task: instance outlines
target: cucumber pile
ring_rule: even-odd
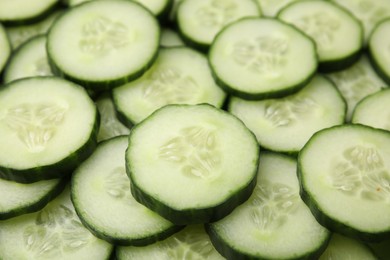
[[[103,259],[116,260],[143,259],[390,259],[390,39],[390,2],[385,0],[42,0],[0,1],[0,259]]]

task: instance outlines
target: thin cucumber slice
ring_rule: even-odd
[[[63,10],[56,10],[51,14],[46,17],[42,20],[34,23],[30,23],[26,25],[10,26],[6,26],[6,30],[9,36],[10,42],[13,50],[17,49],[21,44],[34,37],[39,35],[46,34],[54,21],[61,13],[62,15]]]
[[[358,240],[343,236],[336,233],[333,233],[329,243],[326,249],[323,253],[319,258],[319,260],[345,259],[362,260],[376,260],[377,258],[369,248],[364,244]]]
[[[372,67],[366,55],[363,55],[355,64],[348,68],[341,71],[327,74],[327,75],[335,84],[340,91],[347,103],[347,112],[346,121],[349,122],[351,121],[352,114],[354,110],[357,103],[365,97],[376,92],[381,90],[382,88],[386,87],[386,83],[378,76]]]
[[[7,84],[0,89],[0,174],[2,178],[23,182],[32,182],[41,180],[61,177],[70,173],[79,163],[90,155],[95,147],[98,125],[98,116],[97,109],[85,90],[81,87],[72,83],[56,77],[37,77],[17,80]]]
[[[265,18],[244,18],[225,27],[218,35],[210,47],[209,60],[212,70],[219,85],[231,94],[246,99],[260,99],[284,96],[296,92],[305,86],[313,76],[317,70],[317,57],[315,45],[313,41],[299,30],[293,27],[275,19]]]
[[[113,249],[112,245],[93,236],[81,223],[75,212],[71,202],[69,188],[66,188],[56,199],[52,201],[44,208],[38,212],[24,215],[0,222],[0,259],[6,260],[19,259],[38,259],[43,260],[56,259],[60,260],[75,259],[86,259],[103,260],[108,259]]]
[[[207,225],[206,229],[216,249],[227,259],[315,259],[324,251],[330,237],[330,232],[319,224],[315,219],[308,208],[300,198],[299,193],[299,185],[296,173],[296,160],[280,154],[268,153],[261,153],[256,187],[251,197],[243,204],[238,207],[224,219]]]
[[[206,57],[201,53],[187,47],[173,47],[160,50],[158,58],[152,67],[139,79],[128,83],[113,90],[113,98],[116,109],[121,119],[127,125],[136,124],[144,119],[157,109],[169,104],[191,104],[208,103],[218,107],[222,106],[227,95],[218,87],[213,79]]]
[[[11,54],[11,48],[8,36],[5,29],[1,23],[0,24],[0,50],[1,48],[0,55],[0,76]]]
[[[88,2],[71,8],[55,21],[48,34],[47,49],[50,63],[55,74],[69,79],[95,91],[106,90],[125,83],[142,75],[152,64],[156,56],[160,40],[160,29],[157,21],[151,13],[139,4],[132,1],[122,0],[101,0]]]
[[[52,73],[48,62],[46,50],[46,35],[41,35],[32,38],[23,44],[16,50],[15,50],[6,67],[4,71],[4,83],[8,83],[14,80],[22,78],[37,76],[48,76],[52,75]]]
[[[373,30],[368,42],[368,49],[371,60],[373,66],[376,70],[378,74],[386,83],[390,85],[390,47],[389,49],[390,41],[390,18],[379,23]]]
[[[3,220],[18,216],[24,214],[37,211],[41,209],[61,192],[64,188],[67,182],[67,179],[60,179],[46,180],[28,184],[23,184],[11,181],[0,179],[0,191],[1,195],[0,200],[0,219]]]
[[[25,0],[6,0],[4,1],[0,1],[0,22],[7,25],[26,24],[41,20],[45,17],[55,9],[59,2],[58,0],[41,0],[37,1]]]
[[[118,119],[116,115],[116,111],[113,102],[109,93],[103,93],[97,98],[95,102],[99,112],[100,116],[100,125],[97,139],[99,142],[105,140],[118,136],[123,135],[129,135],[130,129],[121,123]]]
[[[228,105],[228,110],[243,121],[249,129],[254,132],[260,145],[269,150],[291,153],[297,153],[314,133],[325,128],[344,123],[346,111],[346,105],[344,100],[335,86],[327,79],[321,76],[317,75],[309,84],[297,93],[280,99],[268,99],[257,101],[249,101],[234,97],[231,98]]]
[[[388,159],[390,155],[390,132],[361,125],[342,125],[319,131],[311,138],[298,155],[298,174],[301,186],[301,196],[310,208],[315,217],[321,224],[335,232],[367,241],[379,241],[390,237],[390,163]]]
[[[319,70],[328,72],[331,71],[337,71],[348,67],[354,63],[359,59],[361,51],[363,47],[363,28],[358,20],[351,14],[344,9],[333,3],[328,1],[317,1],[308,0],[304,1],[298,1],[288,5],[278,13],[278,18],[284,21],[292,24],[309,35],[316,43],[319,60]]]
[[[176,21],[180,32],[187,44],[206,51],[219,31],[229,24],[244,17],[259,17],[261,13],[256,2],[253,0],[184,0],[178,7]]]
[[[299,0],[276,0],[278,1],[272,0],[256,0],[261,9],[263,15],[269,17],[276,17],[279,11],[284,7],[290,3],[297,1],[301,1]]]
[[[162,260],[185,259],[222,260],[225,259],[214,248],[203,226],[199,225],[191,225],[186,227],[181,231],[173,235],[165,240],[148,246],[140,247],[116,247],[116,256],[117,260],[131,260],[135,259],[140,260]]]
[[[200,105],[169,105],[162,108],[134,127],[129,136],[129,147],[126,152],[126,158],[127,172],[131,180],[131,191],[136,200],[178,225],[197,223],[204,223],[217,220],[225,216],[249,197],[255,185],[258,163],[259,149],[255,137],[240,120],[225,111],[206,104]]]
[[[358,103],[354,111],[351,122],[357,124],[361,124],[390,131],[390,89],[385,89],[375,93],[366,97]]]
[[[129,179],[126,174],[124,153],[128,145],[128,136],[121,136],[109,140],[100,144],[93,154],[76,169],[72,176],[71,189],[71,198],[76,211],[81,220],[88,229],[98,237],[114,244],[127,245],[144,246],[166,238],[181,229],[137,202],[131,195]]]
[[[374,0],[376,1],[370,0],[331,0],[347,9],[356,17],[362,22],[364,29],[364,36],[365,42],[366,44],[372,32],[372,30],[376,25],[377,23],[386,18],[390,16],[390,1],[386,0]]]

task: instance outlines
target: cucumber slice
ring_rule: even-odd
[[[41,0],[37,1],[25,0],[6,0],[4,1],[0,1],[0,22],[6,25],[26,24],[41,20],[45,17],[55,9],[59,2],[58,0]]]
[[[323,225],[333,231],[348,236],[354,237],[364,241],[379,241],[390,237],[390,163],[388,159],[390,155],[390,132],[361,125],[343,125],[319,131],[312,137],[298,155],[298,174],[301,186],[301,195],[318,221]]]
[[[7,83],[17,79],[36,76],[48,76],[52,75],[52,73],[48,62],[46,50],[46,35],[41,35],[32,38],[28,40],[23,44],[16,50],[15,50],[6,67],[4,71],[4,83]]]
[[[219,31],[227,25],[244,17],[259,17],[261,13],[256,2],[252,0],[184,0],[178,7],[176,21],[180,32],[187,44],[202,50],[207,50],[210,45]]]
[[[368,49],[371,60],[373,66],[376,70],[379,76],[388,84],[390,84],[390,51],[389,47],[390,43],[390,18],[379,23],[373,30],[368,42]]]
[[[147,208],[135,201],[130,192],[130,184],[129,179],[126,174],[124,153],[128,145],[128,136],[120,136],[101,143],[91,156],[78,167],[73,174],[71,185],[71,198],[76,211],[81,220],[88,229],[98,237],[114,244],[143,246],[166,238],[181,229]]]
[[[0,259],[56,259],[60,260],[73,259],[88,259],[101,260],[108,259],[113,249],[112,245],[95,237],[82,225],[75,212],[71,202],[69,188],[66,188],[56,199],[52,201],[44,208],[38,212],[24,215],[0,222]]]
[[[225,27],[218,35],[210,47],[209,60],[212,70],[219,85],[229,93],[240,97],[244,99],[261,99],[266,98],[279,97],[296,92],[305,86],[311,79],[315,73],[318,65],[316,51],[314,42],[308,37],[297,29],[293,27],[275,19],[265,18],[244,18]]]
[[[390,89],[385,89],[368,96],[359,102],[356,107],[353,114],[352,119],[352,123],[361,124],[390,131],[390,126],[389,122],[390,116]]]
[[[95,105],[83,88],[70,82],[54,77],[38,77],[17,80],[7,84],[0,90],[0,144],[0,174],[2,178],[23,182],[30,182],[61,177],[68,174],[83,160],[91,154],[96,145],[96,138],[98,126],[98,114]]]
[[[200,105],[169,105],[162,108],[134,127],[129,136],[129,147],[126,153],[127,172],[131,180],[131,190],[134,197],[138,201],[172,222],[179,225],[214,221],[225,216],[249,197],[255,185],[259,151],[256,139],[240,120],[226,112],[206,104]]]
[[[257,179],[257,186],[248,201],[238,207],[224,219],[207,225],[206,229],[216,249],[227,259],[315,259],[324,251],[330,237],[330,232],[319,224],[299,196],[299,185],[296,173],[296,160],[280,154],[268,153],[261,153],[260,158],[259,169]]]
[[[221,260],[225,259],[214,248],[203,226],[199,225],[191,225],[186,227],[181,231],[163,241],[148,246],[140,247],[116,247],[116,256],[117,260],[131,260],[135,259],[140,260],[162,260],[185,259]]]
[[[243,121],[249,129],[254,132],[260,145],[269,150],[291,153],[297,153],[314,133],[325,128],[344,123],[346,111],[346,105],[341,95],[334,85],[324,77],[317,75],[309,84],[297,93],[280,99],[268,99],[257,101],[249,101],[234,97],[231,98],[228,105],[228,110]]]
[[[327,75],[335,84],[340,91],[342,95],[347,103],[347,110],[346,121],[349,122],[351,121],[352,114],[355,108],[356,104],[360,101],[365,97],[371,94],[381,90],[382,88],[386,87],[386,83],[378,76],[372,67],[366,55],[363,55],[360,60],[350,67],[341,71],[327,74]]]
[[[0,24],[0,49],[1,47],[0,56],[0,76],[11,54],[11,48],[9,40],[5,29],[1,23]]]
[[[3,220],[18,216],[24,214],[37,211],[43,208],[50,201],[60,193],[64,188],[67,182],[67,179],[57,179],[41,181],[29,184],[23,184],[0,179],[0,191],[1,195],[0,202],[0,219]]]
[[[319,70],[328,72],[331,71],[337,71],[348,67],[354,63],[359,59],[361,51],[363,47],[363,29],[359,21],[351,14],[339,6],[328,1],[317,1],[308,0],[304,1],[298,1],[291,4],[282,9],[278,14],[278,18],[284,21],[292,24],[309,35],[316,43],[319,60]]]
[[[142,75],[146,69],[150,67],[156,56],[160,39],[160,29],[157,21],[153,15],[142,6],[132,1],[122,0],[102,0],[88,2],[71,8],[55,21],[48,34],[47,45],[48,56],[54,73],[76,82],[85,87],[98,91],[105,90],[125,83]]]
[[[357,240],[334,233],[324,253],[320,256],[319,260],[343,259],[366,260],[375,260],[377,259],[371,250],[364,244]]]
[[[123,135],[129,135],[130,129],[123,125],[118,119],[116,115],[116,111],[113,102],[109,93],[103,93],[97,98],[95,102],[99,112],[100,116],[100,125],[97,139],[99,142],[105,140],[118,136]]]
[[[28,40],[34,37],[39,35],[46,34],[54,21],[59,15],[63,13],[63,10],[57,10],[43,19],[37,22],[23,25],[13,26],[7,26],[6,29],[7,33],[8,33],[12,49],[17,49],[20,45],[24,43]]]
[[[376,25],[377,23],[386,18],[390,16],[390,1],[386,0],[374,0],[376,1],[370,0],[330,0],[347,9],[356,17],[362,22],[364,29],[364,36],[365,42],[366,44],[372,32],[372,30]]]
[[[168,104],[191,104],[208,103],[220,108],[223,105],[226,95],[216,84],[212,77],[210,69],[205,55],[187,47],[173,47],[171,48],[161,49],[158,58],[152,67],[139,79],[128,83],[113,90],[113,100],[121,120],[127,125],[136,124],[144,119],[157,109]]]

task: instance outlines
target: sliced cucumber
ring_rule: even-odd
[[[311,138],[298,155],[298,174],[301,186],[301,196],[310,208],[315,217],[321,224],[335,232],[367,241],[379,241],[390,237],[390,163],[388,159],[390,155],[390,132],[361,125],[343,125],[319,131]]]
[[[117,260],[164,260],[185,259],[222,260],[224,259],[214,248],[203,226],[199,225],[191,225],[186,227],[181,231],[163,241],[144,247],[116,247],[116,256]]]
[[[390,16],[390,1],[386,0],[374,0],[376,1],[370,0],[330,0],[347,9],[362,22],[364,29],[364,37],[366,44],[371,33],[373,28],[375,27],[377,23],[386,18]]]
[[[52,73],[48,62],[46,50],[46,35],[41,35],[32,38],[28,40],[23,44],[15,51],[10,59],[4,72],[4,83],[7,83],[17,79],[28,77],[37,76],[47,76],[52,75]]]
[[[362,124],[367,125],[372,127],[384,129],[390,131],[390,89],[385,89],[375,93],[366,97],[358,103],[354,111],[352,118],[352,123]]]
[[[319,260],[345,259],[362,260],[376,260],[377,258],[369,248],[364,244],[357,240],[334,233],[324,253],[320,256]]]
[[[69,188],[66,188],[56,199],[52,201],[44,208],[38,212],[24,215],[0,222],[0,259],[6,260],[21,259],[38,259],[42,260],[57,259],[86,259],[103,260],[108,259],[113,248],[112,245],[93,236],[81,223],[75,212],[71,202]]]
[[[6,29],[11,43],[12,49],[16,49],[22,44],[28,40],[34,37],[39,35],[46,34],[55,19],[61,14],[62,14],[63,10],[57,10],[43,19],[37,22],[22,25],[14,26],[7,26]]]
[[[341,71],[327,74],[327,75],[335,84],[340,91],[347,103],[347,112],[346,121],[350,122],[353,112],[357,103],[365,97],[380,90],[386,86],[386,84],[376,73],[372,67],[366,55],[363,55],[356,63],[348,68]]]
[[[58,179],[48,180],[27,184],[16,183],[16,182],[0,179],[0,219],[2,220],[7,219],[28,213],[37,211],[43,208],[44,206],[61,192],[67,183],[67,179]]]
[[[96,145],[97,130],[99,125],[97,109],[85,90],[81,87],[72,83],[56,77],[37,77],[17,80],[5,85],[0,91],[0,174],[2,178],[23,182],[32,182],[44,179],[58,178],[68,174],[83,160],[91,154]]]
[[[226,95],[216,84],[213,78],[205,55],[187,47],[173,47],[171,48],[161,49],[158,58],[152,67],[139,79],[128,83],[113,90],[113,98],[115,106],[123,122],[127,125],[135,124],[144,119],[157,109],[168,104],[189,104],[208,103],[220,108],[223,105]]]
[[[378,74],[386,83],[390,85],[390,47],[389,49],[390,41],[390,18],[379,23],[373,30],[368,42],[368,49],[371,59],[373,67],[375,68]]]
[[[142,75],[146,69],[150,67],[156,56],[160,40],[160,29],[157,21],[151,13],[139,4],[132,1],[122,0],[101,0],[88,2],[69,9],[53,24],[48,34],[47,45],[48,56],[54,73],[76,82],[85,87],[98,91],[105,90],[125,83]]]
[[[317,75],[310,83],[297,93],[280,99],[268,99],[257,101],[249,101],[234,97],[231,98],[228,105],[228,110],[242,120],[246,125],[250,129],[254,132],[260,145],[269,150],[292,153],[297,153],[314,133],[322,129],[332,126],[344,123],[346,111],[346,105],[341,95],[335,86],[328,80],[321,76]]]
[[[231,94],[246,99],[258,99],[284,96],[298,91],[309,82],[315,73],[318,65],[316,51],[314,42],[299,30],[293,27],[275,19],[265,18],[245,18],[228,25],[221,31],[215,39],[210,48],[209,59],[212,70],[219,85]]]
[[[330,232],[319,224],[315,219],[308,208],[300,198],[299,193],[299,185],[296,173],[296,160],[283,155],[271,153],[261,153],[260,158],[259,169],[257,179],[257,186],[248,201],[236,208],[231,214],[219,221],[207,225],[206,229],[216,249],[227,259],[316,259],[324,250],[330,237]]]
[[[7,25],[26,24],[34,22],[40,20],[49,14],[56,7],[59,2],[58,0],[41,0],[37,1],[25,0],[5,0],[0,2],[0,22],[1,22]]]
[[[1,23],[0,24],[0,49],[1,47],[0,56],[0,75],[1,75],[6,64],[11,54],[11,48],[8,36],[5,29]]]
[[[256,2],[253,0],[184,0],[178,7],[176,21],[180,32],[186,42],[190,45],[203,50],[207,50],[217,34],[223,28],[228,24],[245,17],[259,17],[261,13]]]
[[[117,118],[115,108],[113,102],[109,93],[104,93],[98,97],[95,102],[99,112],[100,116],[100,125],[97,139],[99,142],[114,137],[122,135],[129,135],[130,129],[122,124]]]
[[[255,137],[240,120],[228,113],[209,105],[169,105],[162,108],[134,127],[129,136],[129,147],[126,153],[127,172],[131,180],[131,191],[136,200],[178,225],[194,223],[204,223],[217,220],[225,216],[249,197],[255,185],[259,150]]]
[[[304,1],[298,1],[288,5],[278,13],[278,18],[284,21],[292,24],[308,34],[316,43],[319,60],[319,70],[328,72],[331,71],[337,71],[346,68],[354,63],[359,59],[363,43],[363,28],[358,20],[348,12],[339,6],[328,1],[317,1],[308,0]]]
[[[76,211],[84,225],[96,236],[115,244],[143,246],[166,238],[181,229],[139,203],[135,201],[130,192],[130,184],[129,179],[126,174],[124,153],[128,145],[128,136],[120,136],[101,143],[91,156],[78,167],[73,174],[71,184],[71,198]]]

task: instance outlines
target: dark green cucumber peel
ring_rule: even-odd
[[[146,64],[140,68],[136,71],[128,75],[125,75],[120,78],[116,79],[100,81],[94,81],[87,79],[78,78],[64,72],[65,71],[55,64],[50,56],[50,54],[48,51],[48,59],[50,67],[54,75],[61,77],[65,79],[73,82],[82,86],[87,89],[93,91],[96,95],[104,91],[110,90],[121,85],[125,84],[138,78],[142,76],[153,64],[157,57],[158,49],[156,49],[152,59]]]
[[[221,219],[230,213],[239,205],[246,201],[251,195],[256,185],[256,174],[254,177],[247,185],[236,191],[234,195],[222,203],[208,208],[201,208],[180,210],[171,207],[154,198],[144,191],[133,181],[131,181],[131,192],[134,198],[139,202],[168,220],[177,225],[200,224],[217,221],[217,220]],[[126,171],[130,179],[132,174],[131,167],[127,166]],[[129,166],[129,163],[125,164]]]
[[[96,119],[91,133],[89,138],[79,149],[75,151],[67,157],[62,160],[50,165],[41,166],[33,168],[25,169],[20,169],[8,168],[4,166],[0,165],[0,178],[15,181],[21,183],[29,183],[36,182],[41,180],[45,180],[57,178],[61,178],[65,176],[70,174],[79,164],[90,156],[95,149],[97,145],[97,137],[100,124],[100,117],[96,107]]]
[[[248,92],[237,90],[236,88],[232,87],[219,78],[214,69],[210,66],[212,73],[214,79],[218,86],[222,88],[223,90],[231,95],[239,97],[243,99],[250,100],[257,100],[275,98],[280,98],[285,97],[289,95],[294,94],[305,87],[313,78],[317,72],[317,68],[314,69],[312,73],[306,79],[295,85],[285,87],[282,89],[270,91],[262,92]]]
[[[152,236],[135,238],[125,238],[121,239],[115,238],[108,234],[91,225],[83,219],[83,215],[79,213],[75,206],[75,211],[83,225],[93,234],[97,237],[110,243],[115,245],[122,246],[146,246],[153,243],[163,240],[176,233],[180,231],[185,226],[173,226],[158,233]],[[71,190],[71,198],[73,205],[75,202],[75,198]]]
[[[68,177],[67,179],[66,177],[61,179],[55,187],[38,201],[29,205],[24,205],[21,207],[15,208],[9,211],[4,211],[0,212],[0,220],[4,220],[22,215],[24,214],[36,212],[44,208],[47,204],[61,193],[64,189],[68,182]]]
[[[358,61],[362,55],[363,54],[362,50],[357,50],[357,51],[351,54],[347,57],[341,58],[343,59],[334,60],[330,60],[324,61],[319,63],[318,71],[322,73],[330,73],[340,71],[348,68]]]

